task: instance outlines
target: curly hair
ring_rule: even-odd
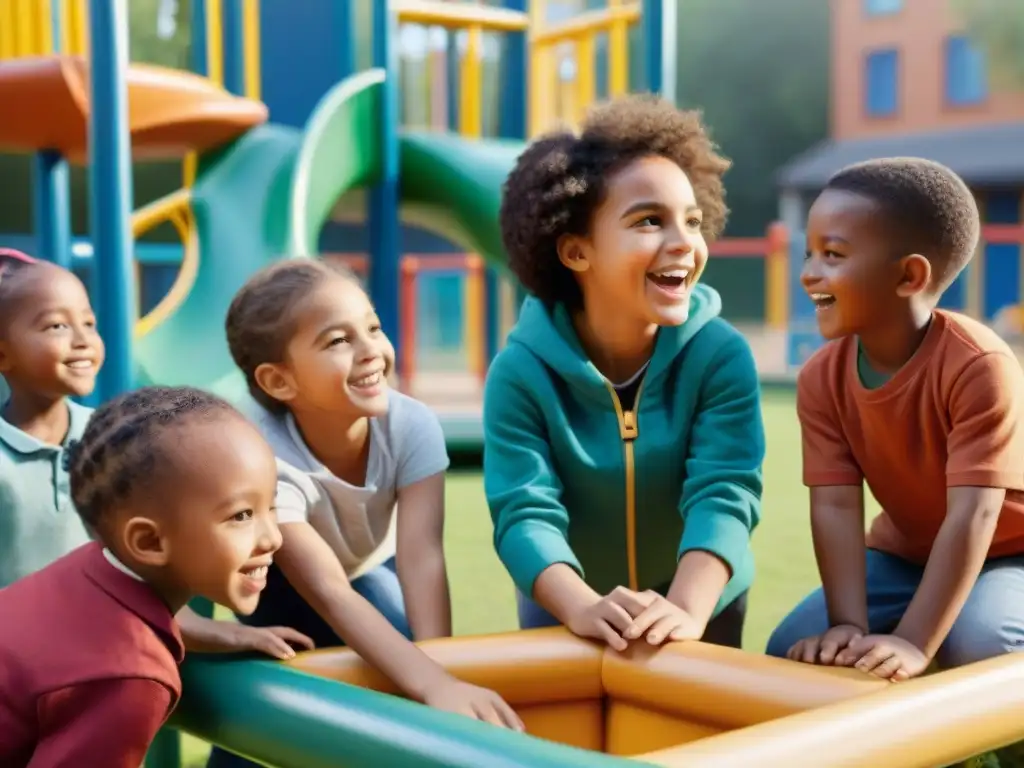
[[[558,259],[557,242],[565,234],[584,235],[589,230],[593,213],[604,200],[608,178],[634,160],[659,155],[676,163],[688,176],[703,214],[702,234],[710,241],[722,232],[728,214],[722,177],[732,163],[718,153],[704,126],[700,112],[677,109],[672,103],[651,95],[632,95],[597,105],[588,114],[578,135],[567,131],[555,132],[539,138],[524,150],[504,184],[500,215],[501,233],[511,269],[526,289],[549,305],[561,302],[576,307],[583,300],[574,276]]]
[[[963,180],[948,167],[930,160],[911,157],[894,157],[875,159],[850,165],[838,171],[826,184],[825,189],[849,192],[867,198],[880,207],[893,235],[900,257],[913,253],[922,255],[930,262],[932,269],[931,290],[938,295],[949,286],[972,258],[980,237],[980,216],[974,196]]]
[[[242,420],[241,414],[226,401],[212,394],[195,388],[152,386],[128,392],[110,400],[93,413],[81,438],[68,446],[63,459],[69,472],[72,501],[82,519],[91,530],[100,531],[104,520],[114,505],[128,501],[149,488],[161,469],[172,463],[174,452],[187,449],[187,445],[178,439],[182,427],[199,420],[212,420],[232,415]]]
[[[286,406],[267,394],[259,385],[255,376],[256,368],[266,363],[283,362],[287,346],[296,333],[299,311],[305,299],[323,282],[332,277],[341,277],[361,285],[357,276],[346,267],[338,263],[304,258],[280,261],[255,273],[236,294],[229,307],[225,322],[227,341],[232,358],[245,377],[249,393],[261,406],[273,412],[280,412]]]

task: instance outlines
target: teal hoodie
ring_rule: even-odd
[[[532,296],[524,302],[518,322],[489,370],[484,397],[484,485],[494,525],[494,546],[520,592],[530,597],[537,575],[554,563],[565,563],[576,569],[591,587],[603,595],[620,585],[666,593],[683,552],[706,550],[725,560],[733,572],[714,615],[749,588],[755,572],[749,537],[759,521],[765,446],[758,376],[750,347],[741,334],[719,316],[722,300],[712,288],[698,284],[692,294],[689,318],[681,326],[661,328],[633,411],[623,411],[612,385],[586,357],[564,306],[550,310]]]

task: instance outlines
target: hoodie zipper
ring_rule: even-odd
[[[625,467],[626,529],[627,560],[629,588],[636,591],[638,587],[636,547],[636,513],[634,441],[638,438],[638,425],[637,412],[646,379],[646,375],[638,387],[634,401],[633,410],[624,410],[614,386],[606,379],[605,384],[611,396],[618,421],[620,435],[623,445]]]

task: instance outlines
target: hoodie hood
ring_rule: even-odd
[[[529,296],[522,304],[518,321],[509,336],[508,343],[522,345],[556,372],[569,384],[586,392],[591,392],[606,402],[607,394],[605,379],[583,350],[566,307],[560,303],[550,310],[537,297]],[[711,286],[698,283],[691,292],[689,316],[682,325],[661,327],[658,332],[654,350],[646,377],[651,384],[660,378],[698,332],[721,313],[721,297]]]

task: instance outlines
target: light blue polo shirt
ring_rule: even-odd
[[[47,565],[91,539],[71,500],[68,473],[63,465],[64,449],[70,441],[80,439],[93,410],[69,401],[70,429],[62,447],[43,443],[0,418],[0,588]]]

